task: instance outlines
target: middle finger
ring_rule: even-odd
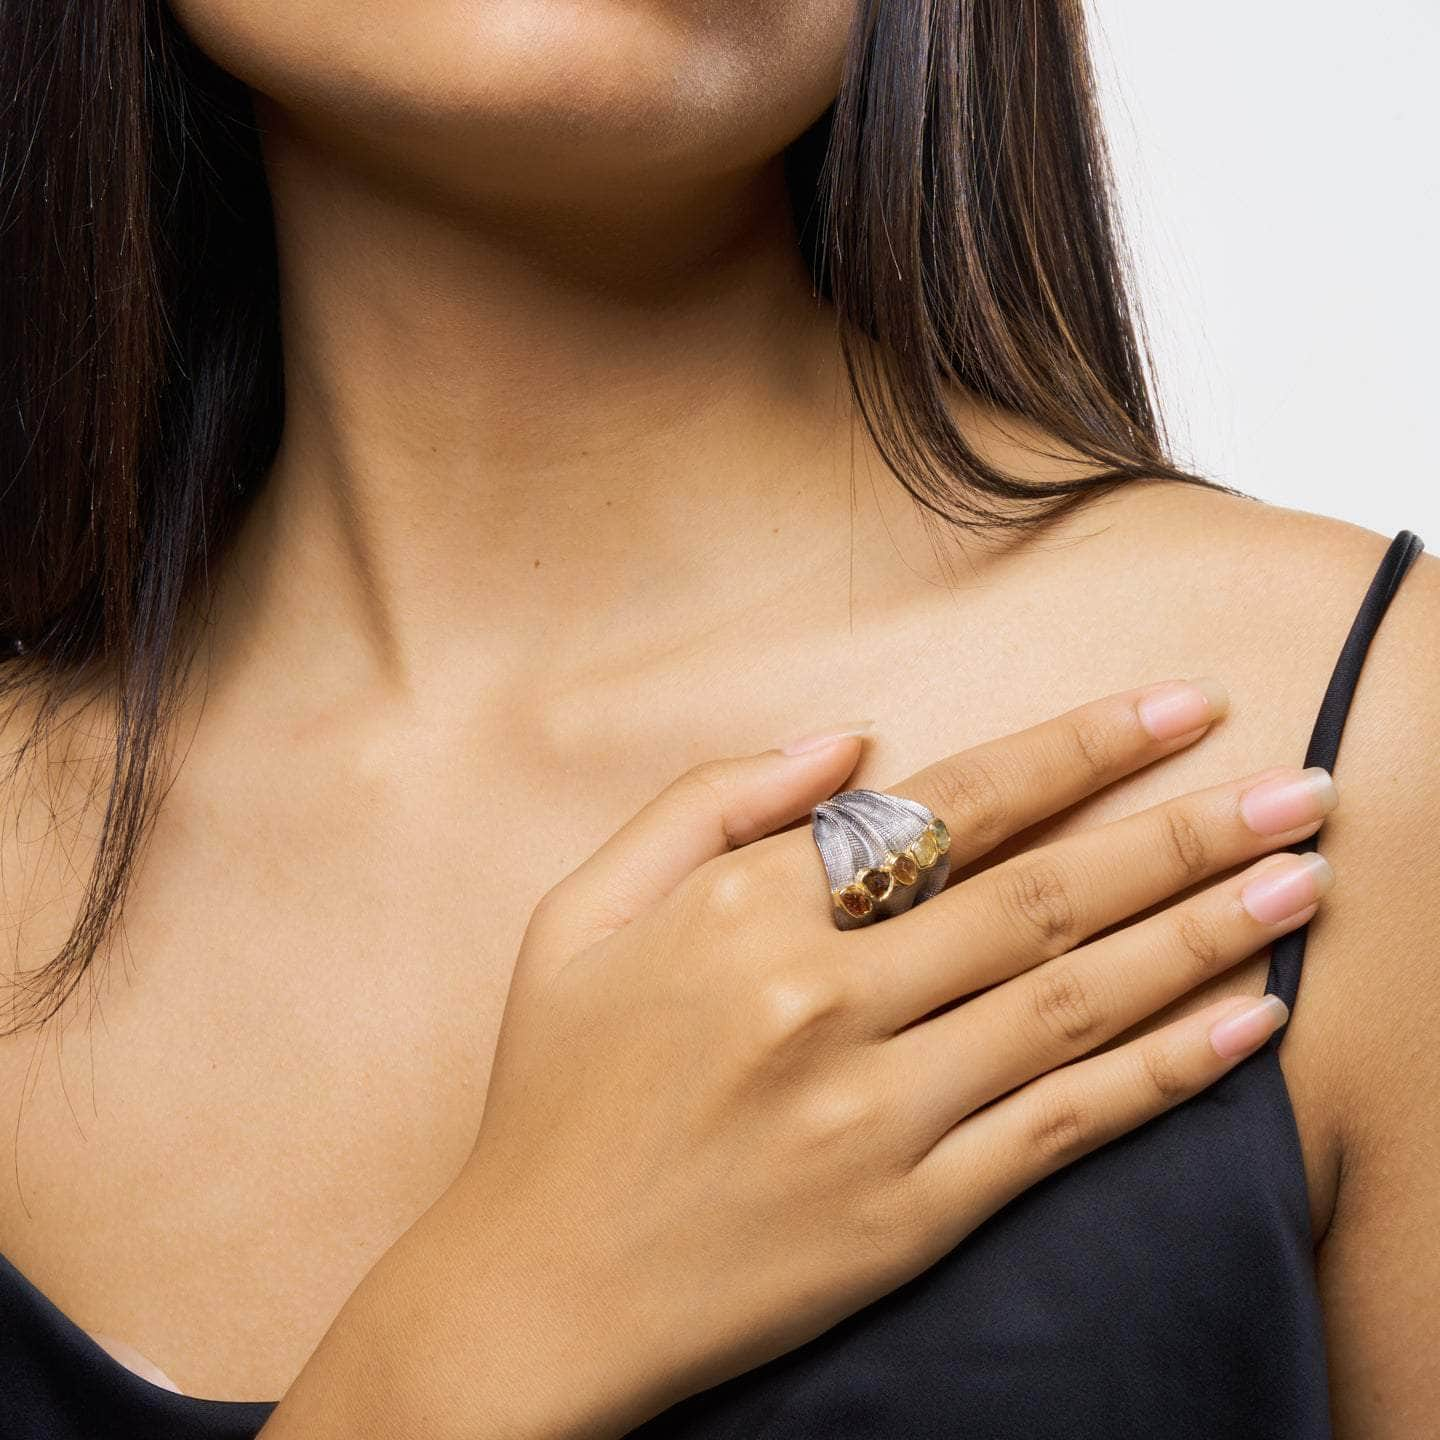
[[[874,985],[866,1020],[888,1035],[950,1002],[997,983],[1074,948],[1086,938],[1236,864],[1312,835],[1339,799],[1333,781],[1323,768],[1272,767],[1249,777],[1185,794],[1134,814],[1042,845],[968,878],[907,911],[866,928],[865,967]]]

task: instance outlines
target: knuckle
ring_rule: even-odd
[[[971,754],[942,767],[937,778],[938,803],[934,808],[950,826],[981,844],[1002,839],[1010,833],[1012,808],[1008,798],[1009,788],[1002,766],[994,757]]]
[[[1172,870],[1183,882],[1194,881],[1206,874],[1210,864],[1210,848],[1202,829],[1185,809],[1175,806],[1165,812],[1162,838]]]
[[[1066,728],[1066,736],[1073,766],[1088,784],[1097,784],[1107,779],[1115,773],[1119,752],[1118,738],[1112,724],[1095,714],[1082,714],[1073,718]]]
[[[743,845],[752,827],[745,815],[736,813],[733,763],[711,757],[692,766],[681,776],[680,787],[700,813],[717,816],[727,848],[734,851]]]
[[[805,960],[822,968],[835,1017],[845,1013],[853,1040],[861,1043],[891,1035],[888,1014],[894,1003],[898,979],[913,969],[913,950],[894,942],[887,946],[871,945],[863,957],[848,946],[833,946],[828,936],[817,944],[806,943]],[[872,934],[878,934],[878,929],[872,926]]]
[[[548,949],[552,947],[576,948],[593,925],[616,929],[626,921],[622,920],[608,927],[606,917],[598,913],[596,904],[579,886],[578,877],[572,874],[566,876],[542,893],[531,909],[526,925],[525,942],[528,948]]]
[[[1027,1137],[1033,1153],[1050,1166],[1064,1165],[1092,1149],[1096,1125],[1094,1113],[1071,1088],[1054,1086],[1042,1091],[1035,1101]]]
[[[555,885],[544,891],[532,907],[530,918],[531,927],[542,929],[552,924],[563,907],[565,898],[563,889],[564,879]]]
[[[830,1033],[848,1008],[848,997],[837,980],[819,974],[794,973],[772,975],[758,989],[755,1004],[757,1013],[751,1023],[766,1052],[789,1049],[799,1042]]]
[[[728,777],[727,766],[719,759],[709,758],[696,763],[687,769],[680,778],[681,787],[687,788],[706,801],[720,801],[728,793]]]
[[[695,908],[695,918],[700,924],[723,930],[728,930],[746,922],[759,896],[760,885],[751,865],[736,863],[720,863],[727,857],[717,857],[692,872],[689,883]]]
[[[889,1272],[892,1268],[900,1275],[907,1275],[921,1260],[924,1253],[921,1247],[924,1232],[917,1207],[910,1198],[906,1186],[887,1176],[878,1184],[870,1184],[853,1201],[848,1212],[849,1227],[855,1244],[870,1251]]]
[[[1040,1028],[1043,1042],[1048,1046],[1058,1042],[1068,1049],[1083,1045],[1102,1030],[1102,1012],[1089,985],[1080,978],[1071,967],[1058,967],[1051,965],[1042,970],[1036,977],[1030,992],[1033,1011]]]
[[[1167,1108],[1186,1097],[1191,1087],[1186,1083],[1184,1074],[1170,1049],[1158,1043],[1141,1045],[1139,1058],[1147,1098]]]
[[[983,1183],[978,1183],[973,1167],[937,1167],[928,1163],[913,1164],[907,1159],[894,1168],[887,1181],[888,1192],[904,1226],[896,1259],[908,1274],[925,1268],[949,1250],[973,1227],[965,1224],[965,1218],[978,1212]]]
[[[1209,978],[1220,968],[1224,952],[1214,925],[1193,911],[1181,909],[1174,919],[1174,946],[1196,980]]]
[[[996,872],[998,897],[1004,910],[1030,942],[1037,939],[1047,954],[1055,954],[1071,948],[1076,939],[1076,912],[1063,874],[1051,863],[1029,859],[1011,861]]]
[[[812,1087],[802,1100],[798,1126],[806,1148],[827,1150],[838,1146],[867,1146],[882,1126],[879,1104],[874,1096],[862,1086],[854,1083],[833,1081]]]

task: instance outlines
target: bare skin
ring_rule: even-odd
[[[0,1094],[11,1097],[0,1171],[0,1249],[81,1326],[128,1342],[191,1395],[273,1399],[287,1388],[359,1277],[451,1180],[473,1143],[513,958],[534,902],[680,768],[858,717],[877,722],[850,785],[887,784],[936,758],[1113,690],[1172,675],[1216,673],[1232,692],[1231,714],[1199,746],[1125,780],[1025,838],[1033,844],[1271,764],[1299,763],[1325,680],[1387,538],[1344,523],[1169,485],[1128,489],[1003,556],[943,536],[939,551],[846,412],[832,337],[788,245],[772,168],[722,176],[702,165],[637,215],[632,194],[481,192],[468,170],[438,195],[395,148],[358,155],[324,97],[336,130],[305,130],[280,103],[264,108],[285,283],[288,419],[285,446],[222,582],[208,697],[181,725],[189,746],[126,915],[130,967],[116,954],[93,1027],[82,1008],[63,1039],[0,1041]],[[1440,1405],[1440,1380],[1413,1341],[1423,1296],[1440,1289],[1440,1203],[1422,1178],[1440,1165],[1429,1095],[1440,1093],[1434,970],[1440,782],[1420,763],[1440,746],[1440,682],[1431,655],[1440,624],[1440,562],[1422,555],[1372,646],[1335,774],[1346,801],[1322,836],[1337,888],[1312,928],[1299,1002],[1280,1054],[1303,1142],[1331,1346],[1338,1436],[1403,1437]],[[33,964],[62,933],[74,887],[59,842],[20,844],[6,825],[4,913],[22,964]],[[1229,994],[1264,991],[1263,952],[1149,1021],[1145,1029]],[[961,414],[998,457],[1041,472],[983,409],[957,395]]]

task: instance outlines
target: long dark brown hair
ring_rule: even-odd
[[[272,216],[249,91],[198,51],[161,0],[0,0],[0,93],[8,103],[0,139],[0,395],[0,648],[0,697],[34,706],[2,784],[80,695],[113,706],[114,740],[94,864],[68,940],[44,965],[17,973],[7,1035],[57,1015],[112,931],[168,773],[166,731],[193,654],[184,617],[207,598],[214,563],[274,458],[285,413]],[[860,0],[836,102],[784,155],[797,234],[818,291],[834,305],[856,406],[895,476],[930,511],[975,533],[1033,527],[1119,484],[1161,479],[1228,489],[1170,464],[1148,386],[1149,355],[1130,297],[1080,0]],[[1020,480],[989,465],[959,431],[952,399],[955,383],[1039,427],[1096,467],[1072,480]]]

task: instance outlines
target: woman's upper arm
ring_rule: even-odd
[[[1327,1092],[1334,1098],[1341,1156],[1336,1206],[1316,1257],[1325,1319],[1335,1440],[1410,1440],[1433,1431],[1440,1408],[1440,1113],[1440,559],[1422,554],[1399,591],[1368,656],[1335,771],[1342,795],[1331,844],[1323,832],[1320,845],[1335,864],[1337,886],[1315,949],[1328,946],[1317,1025],[1323,1028]],[[1302,982],[1296,1018],[1304,1015],[1306,991]]]

